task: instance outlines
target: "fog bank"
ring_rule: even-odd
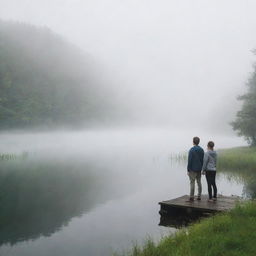
[[[156,0],[126,1],[113,0],[109,1],[98,0],[94,1],[74,0],[1,0],[0,18],[7,20],[16,20],[42,26],[46,26],[67,38],[92,56],[98,64],[99,74],[109,80],[120,102],[120,106],[124,105],[132,114],[126,124],[133,122],[139,125],[182,127],[187,127],[211,130],[223,132],[230,129],[228,124],[233,118],[239,104],[236,100],[236,96],[245,90],[245,83],[250,73],[254,57],[251,51],[256,46],[256,19],[254,11],[256,7],[256,2],[251,0],[247,1],[238,0],[214,1],[207,2],[200,0],[191,1],[187,0],[179,1]]]

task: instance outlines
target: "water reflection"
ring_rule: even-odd
[[[162,206],[160,212],[159,210],[160,217],[160,221],[159,226],[172,227],[177,229],[188,226],[188,225],[196,222],[203,218],[209,217],[209,216],[213,215],[213,213],[209,213],[203,212],[198,211],[187,208],[173,208],[169,209],[165,208]]]
[[[176,215],[161,215],[160,219],[159,226],[170,227],[172,227],[178,229],[185,227],[202,219],[210,216],[211,215],[206,213],[204,214],[200,214],[198,213],[194,215],[189,215],[186,213],[182,214]]]
[[[87,163],[82,164],[83,168],[81,170],[81,163],[77,164],[71,161],[67,162],[35,161],[15,161],[13,162],[1,162],[0,179],[0,245],[7,243],[14,244],[20,241],[31,239],[35,239],[41,236],[49,236],[69,223],[72,218],[89,211],[99,203],[107,200],[107,193],[105,192],[110,190],[108,179],[111,178],[101,174],[99,179],[99,172]]]
[[[225,174],[225,178],[228,180],[237,182],[239,184],[243,184],[243,192],[242,196],[245,198],[250,199],[255,199],[256,197],[256,172],[253,170],[235,170],[237,171],[231,170],[226,170],[228,169],[224,170],[221,170],[221,172]]]

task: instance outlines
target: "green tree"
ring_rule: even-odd
[[[248,88],[247,93],[237,98],[243,102],[241,109],[237,112],[236,119],[231,124],[234,130],[237,131],[239,136],[244,136],[245,138],[251,146],[256,146],[256,66],[255,64],[254,69],[254,70],[247,84]]]

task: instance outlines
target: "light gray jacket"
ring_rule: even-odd
[[[205,152],[204,157],[202,171],[216,171],[217,155],[216,151],[208,150],[209,151]]]

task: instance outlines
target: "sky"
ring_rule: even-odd
[[[256,0],[107,0],[0,0],[0,18],[4,20],[11,20],[30,23],[48,27],[78,46],[95,59],[101,71],[110,79],[121,104],[126,104],[134,113],[134,118],[141,124],[198,127],[223,131],[230,129],[228,124],[233,118],[240,105],[236,97],[244,92],[246,88],[245,84],[250,75],[255,58],[252,51],[256,46]]]

